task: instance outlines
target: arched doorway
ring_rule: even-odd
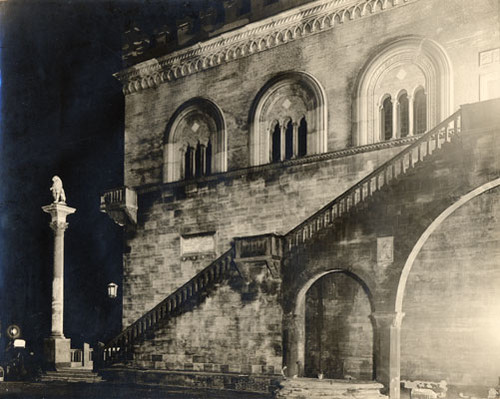
[[[284,331],[286,335],[284,339],[288,344],[287,352],[284,360],[290,376],[318,378],[321,373],[323,378],[369,380],[374,379],[374,339],[375,333],[372,321],[373,306],[370,292],[366,284],[356,274],[343,270],[331,270],[315,276],[302,286],[297,295],[294,313]]]
[[[305,361],[304,376],[316,378],[321,373],[325,378],[340,379],[351,378],[359,380],[371,380],[373,376],[373,329],[370,317],[371,311],[370,300],[363,286],[353,277],[343,272],[337,272],[328,274],[318,279],[306,293],[305,338]]]

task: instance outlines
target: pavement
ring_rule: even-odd
[[[106,382],[90,384],[91,383],[73,383],[51,382],[42,383],[36,382],[0,382],[0,398],[13,399],[51,399],[55,398],[74,399],[158,399],[162,398],[173,399],[269,399],[273,396],[264,394],[230,391],[224,391],[201,389],[192,389],[177,387],[167,387],[152,385],[119,384]]]

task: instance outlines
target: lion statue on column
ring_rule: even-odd
[[[64,190],[62,181],[58,176],[54,176],[52,179],[53,184],[50,190],[52,193],[54,199],[54,203],[64,203],[66,202],[66,198]]]

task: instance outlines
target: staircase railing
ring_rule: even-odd
[[[459,134],[461,127],[461,110],[459,110],[430,130],[422,135],[419,139],[388,161],[376,169],[371,173],[285,235],[285,250],[291,251],[296,247],[306,242],[318,231],[331,224],[335,219],[344,215],[354,207],[371,197],[373,193],[379,190],[401,175],[438,149],[445,143],[450,141],[453,137]]]
[[[123,361],[127,360],[133,344],[148,331],[150,331],[158,325],[160,321],[165,320],[174,314],[181,311],[182,307],[187,304],[195,297],[200,300],[200,294],[205,293],[217,283],[229,276],[234,252],[233,248],[231,248],[179,288],[125,329],[108,343],[103,349],[103,360],[106,365],[118,361]]]

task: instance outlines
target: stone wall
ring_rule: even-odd
[[[401,336],[402,354],[401,371],[403,379],[445,380],[451,385],[475,385],[496,386],[500,372],[500,340],[499,336],[500,292],[500,219],[500,189],[496,188],[485,193],[465,204],[451,215],[429,238],[420,252],[411,270],[406,288],[403,305],[404,316]]]
[[[478,62],[480,52],[498,47],[499,38],[498,25],[498,4],[487,0],[476,1],[456,0],[451,9],[449,3],[438,0],[421,0],[410,2],[366,17],[338,24],[332,29],[312,35],[242,58],[169,82],[161,84],[155,88],[145,89],[126,96],[125,129],[125,184],[131,186],[162,182],[163,138],[168,121],[182,104],[194,97],[206,97],[219,106],[225,118],[228,141],[228,170],[235,170],[249,165],[249,115],[252,103],[260,89],[276,74],[283,71],[305,71],[314,76],[325,90],[328,116],[328,151],[339,150],[352,144],[353,103],[358,77],[365,64],[389,42],[405,36],[414,35],[434,40],[443,47],[452,66],[455,109],[460,104],[473,102],[479,100],[479,76],[482,72]]]
[[[204,268],[216,257],[228,250],[232,239],[239,236],[248,236],[275,232],[283,235],[395,154],[400,151],[402,147],[393,147],[340,158],[294,165],[284,168],[280,165],[252,169],[211,179],[202,179],[195,182],[173,184],[139,195],[138,225],[128,234],[127,252],[124,256],[123,303],[123,325],[127,326]],[[212,252],[207,247],[200,254],[188,249],[184,244],[197,237],[208,245],[209,238],[214,240]]]
[[[260,278],[266,282],[249,294],[239,276],[235,276],[220,286],[205,299],[203,303],[181,316],[172,319],[165,325],[155,331],[155,339],[146,341],[136,349],[134,356],[134,365],[139,368],[159,370],[193,371],[198,372],[266,375],[270,376],[281,375],[282,361],[282,341],[281,308],[278,302],[279,286],[264,270]],[[261,390],[266,391],[269,384],[268,380]]]

